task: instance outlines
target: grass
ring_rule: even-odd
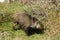
[[[37,5],[28,5],[28,6],[21,4],[17,3],[13,3],[11,4],[0,4],[0,40],[60,40],[60,12],[57,12],[56,6],[53,5],[49,6],[45,9],[41,7],[40,6],[40,5],[35,6]],[[21,30],[13,31],[12,28],[13,25],[12,22],[10,14],[11,16],[14,12],[18,11],[22,11],[26,10],[26,14],[27,13],[36,17],[41,21],[44,26],[45,29],[46,27],[45,33],[43,34],[34,34],[30,36],[26,36],[25,32]],[[33,14],[32,8],[33,9],[38,11],[33,11],[36,13],[38,12],[39,14],[35,15],[35,14]],[[42,17],[43,13],[44,11],[45,13],[45,15],[43,16]],[[2,18],[2,17],[6,17],[5,18],[3,21]],[[42,14],[42,15],[38,15],[40,14],[42,13]],[[50,8],[49,9],[49,7],[50,7]],[[36,8],[37,9],[35,9],[35,8]],[[2,14],[2,15],[1,16],[1,14]],[[3,15],[4,15],[5,16],[3,16]],[[41,13],[40,13],[40,12],[41,12]]]

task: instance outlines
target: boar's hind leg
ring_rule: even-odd
[[[19,23],[15,21],[13,25],[13,30],[17,30],[17,26],[15,26]]]

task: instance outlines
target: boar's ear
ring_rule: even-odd
[[[33,17],[33,22],[37,22],[39,20],[37,18]]]

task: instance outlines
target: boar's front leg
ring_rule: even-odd
[[[30,34],[30,27],[24,27],[23,29],[28,37]]]
[[[29,33],[28,29],[23,30],[25,31],[26,35],[30,36],[29,35]]]

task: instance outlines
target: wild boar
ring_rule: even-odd
[[[30,16],[32,15],[26,14],[23,12],[18,12],[13,14],[14,24],[13,29],[17,29],[14,27],[19,24],[19,26],[20,24],[19,29],[23,29],[28,35],[28,30],[32,29],[30,28],[35,29],[40,29],[41,31],[42,28],[37,18]]]

